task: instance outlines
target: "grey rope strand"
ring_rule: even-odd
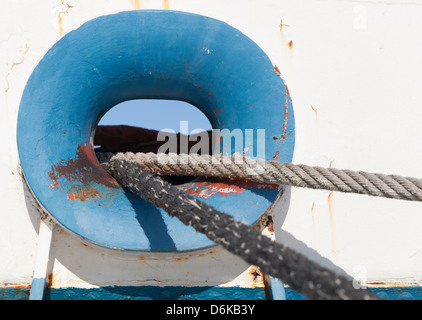
[[[253,159],[239,156],[205,155],[168,154],[136,153],[127,152],[119,155],[129,161],[137,164],[140,168],[158,175],[186,175],[212,177],[226,178],[234,180],[246,180],[258,182],[324,190],[345,192],[397,199],[416,201],[422,201],[422,179],[408,178],[395,175],[389,175],[331,168],[313,167],[288,163],[282,163],[275,161],[265,161],[261,159]],[[110,153],[105,154],[97,153],[98,158],[106,161],[114,155]]]
[[[189,225],[199,232],[203,233],[213,241],[221,245],[232,253],[238,255],[248,263],[258,266],[265,273],[280,279],[310,299],[362,299],[370,300],[379,298],[370,291],[365,289],[354,289],[353,284],[353,279],[344,276],[322,267],[302,255],[279,243],[275,243],[270,239],[228,215],[220,212],[171,185],[150,173],[142,170],[132,161],[128,161],[126,156],[120,154],[110,157],[98,156],[103,167],[125,188],[166,211],[171,215],[180,219],[185,225]]]

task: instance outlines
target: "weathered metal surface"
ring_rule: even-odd
[[[147,10],[123,12],[95,19],[66,35],[51,48],[31,74],[23,94],[19,110],[17,138],[20,158],[25,176],[33,192],[43,206],[61,225],[86,239],[107,247],[131,250],[176,251],[199,249],[214,245],[212,241],[140,199],[126,193],[99,165],[92,146],[92,137],[99,117],[119,102],[136,98],[154,98],[183,100],[194,104],[206,114],[215,128],[232,130],[265,129],[265,135],[257,135],[244,151],[246,155],[253,156],[259,145],[265,145],[265,156],[271,159],[276,152],[280,161],[291,162],[294,144],[294,124],[292,104],[287,88],[267,56],[252,40],[226,23],[203,16],[171,11]],[[269,207],[279,193],[277,187],[231,182],[210,181],[186,183],[181,188],[241,221],[251,224]],[[236,145],[228,147],[223,143],[222,152],[234,153]],[[282,137],[277,141],[273,141],[272,136]]]
[[[295,102],[296,134],[297,143],[294,162],[327,167],[332,163],[337,167],[421,177],[422,154],[418,148],[421,138],[419,129],[422,119],[420,108],[422,80],[420,60],[422,49],[418,33],[422,28],[422,7],[416,1],[405,3],[393,0],[357,2],[328,0],[324,2],[311,0],[298,1],[261,0],[257,1],[169,0],[170,9],[198,13],[225,21],[250,37],[267,53],[288,84]],[[0,191],[2,203],[0,231],[0,297],[7,299],[28,297],[37,247],[40,209],[33,201],[21,178],[15,139],[18,107],[27,79],[41,58],[59,38],[95,17],[132,9],[163,9],[162,0],[89,0],[68,0],[69,11],[65,1],[2,0],[0,14],[0,145],[2,150],[0,172],[2,180]],[[419,285],[422,281],[421,217],[419,204],[358,196],[332,194],[333,223],[330,224],[329,193],[294,189],[290,203],[281,199],[275,209],[274,228],[277,240],[316,258],[323,265],[327,257],[354,276],[358,276],[365,283],[372,283],[389,298],[421,298]],[[166,271],[169,264],[164,260],[154,260],[143,255],[129,256],[93,247],[59,228],[53,241],[54,271],[52,291],[66,292],[66,287],[74,289],[75,295],[85,294],[94,298],[110,294],[109,288],[116,286],[129,296],[131,286],[159,283],[165,280],[166,285],[216,285],[231,280],[248,268],[240,261],[220,252],[182,261],[176,270]],[[335,252],[333,252],[331,227],[335,228]],[[300,298],[287,289],[287,298]],[[216,105],[214,113],[222,113],[224,109]],[[77,150],[71,156],[56,161],[72,159]],[[385,286],[381,284],[396,284],[401,287]],[[54,184],[49,177],[44,184]],[[282,124],[284,119],[282,115],[278,121]],[[103,286],[104,290],[91,287]]]
[[[75,157],[65,162],[61,162],[57,164],[51,164],[51,170],[48,174],[53,183],[48,187],[58,188],[63,190],[63,183],[59,184],[58,179],[63,178],[68,187],[63,191],[66,191],[69,200],[77,200],[82,201],[95,200],[96,197],[102,198],[106,196],[112,198],[113,196],[113,189],[119,189],[119,184],[110,175],[106,174],[99,164],[96,158],[94,149],[92,145],[88,144],[78,146]],[[109,190],[107,194],[99,192],[95,185],[99,185],[103,186]]]

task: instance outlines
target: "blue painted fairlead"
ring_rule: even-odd
[[[294,145],[294,119],[290,96],[278,70],[264,53],[252,40],[226,23],[203,16],[175,11],[139,10],[103,16],[90,21],[66,35],[49,50],[39,63],[28,80],[20,104],[17,135],[19,154],[24,174],[34,195],[59,224],[86,239],[103,246],[129,250],[164,251],[180,251],[204,248],[214,245],[212,241],[160,210],[123,190],[98,164],[92,143],[96,125],[104,113],[121,102],[133,99],[165,99],[187,101],[202,110],[216,129],[254,129],[253,147],[265,142],[265,158],[286,162],[291,162]],[[192,182],[178,187],[222,211],[233,215],[236,219],[251,224],[271,205],[280,190],[274,186],[206,180]],[[251,143],[245,150],[247,156],[254,156]],[[257,129],[265,129],[265,137],[257,135]]]

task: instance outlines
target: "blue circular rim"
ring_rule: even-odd
[[[209,119],[215,129],[265,129],[265,137],[258,136],[254,130],[253,146],[265,142],[265,158],[291,163],[295,143],[293,107],[287,87],[267,56],[253,41],[236,29],[221,21],[196,14],[164,10],[138,10],[122,12],[93,19],[61,38],[45,55],[33,71],[26,85],[19,108],[17,135],[18,150],[23,171],[30,188],[42,206],[64,227],[86,239],[102,246],[126,250],[155,251],[184,251],[206,248],[215,244],[208,238],[146,202],[126,192],[98,164],[92,144],[92,138],[99,120],[110,108],[124,101],[134,99],[164,99],[185,101],[198,107]],[[206,179],[201,182],[193,182],[178,187],[241,221],[252,225],[272,204],[279,192],[276,187]],[[253,150],[245,150],[246,155],[254,157]]]

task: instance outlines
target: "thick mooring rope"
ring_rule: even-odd
[[[240,257],[248,263],[257,266],[265,273],[281,280],[310,299],[358,299],[373,300],[379,298],[370,291],[365,289],[354,289],[353,280],[321,266],[310,260],[306,257],[282,244],[276,243],[244,223],[240,223],[230,216],[216,210],[212,207],[198,200],[150,173],[143,170],[133,161],[128,161],[124,154],[110,155],[106,156],[99,153],[98,157],[103,167],[125,188],[166,211],[171,215],[177,217],[186,225],[192,226],[195,230],[204,234],[210,239],[225,248],[232,253]]]
[[[158,175],[182,175],[212,177],[226,178],[234,180],[246,180],[264,183],[294,186],[299,187],[360,194],[397,199],[416,201],[422,201],[422,179],[408,178],[395,175],[389,175],[331,168],[313,167],[305,165],[297,165],[289,163],[282,163],[275,161],[266,161],[259,159],[253,159],[240,156],[204,155],[169,154],[137,153],[126,152],[118,154],[121,159],[137,164],[140,168]],[[112,157],[112,153],[97,153],[98,157],[106,161]]]

